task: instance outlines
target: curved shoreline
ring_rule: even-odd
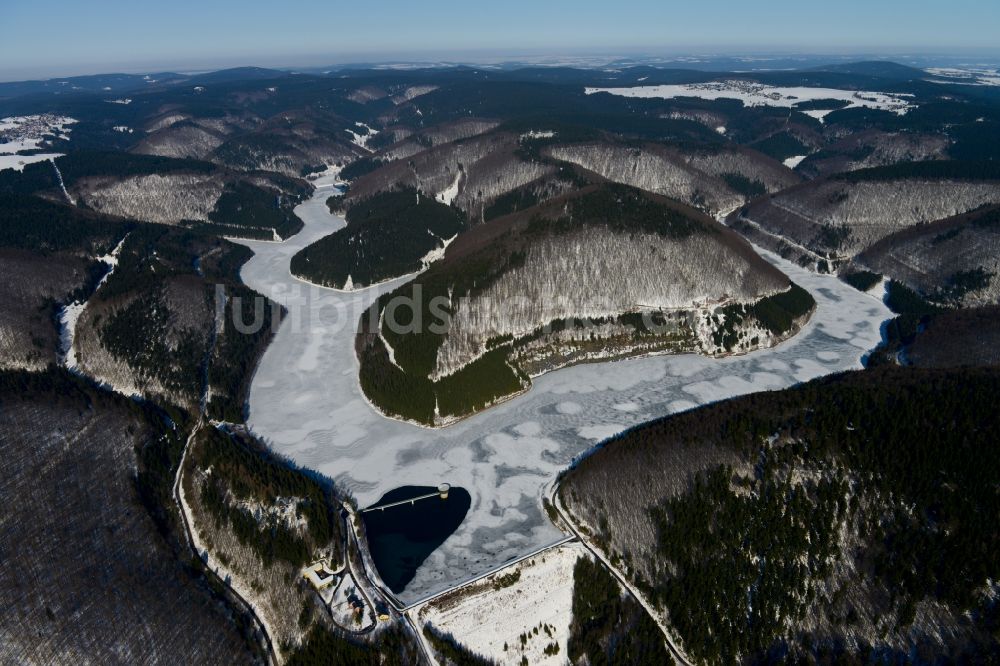
[[[279,453],[334,479],[365,504],[397,486],[448,483],[465,487],[474,499],[468,515],[456,532],[422,564],[415,578],[399,596],[403,603],[426,596],[562,537],[548,520],[541,506],[545,486],[579,455],[604,438],[649,419],[753,391],[778,389],[831,373],[861,367],[861,357],[881,340],[880,325],[890,314],[880,300],[857,291],[833,277],[813,274],[766,251],[757,251],[815,297],[817,309],[797,334],[773,347],[746,354],[715,358],[687,354],[647,356],[609,362],[584,363],[554,370],[533,379],[531,390],[442,428],[432,429],[392,419],[372,410],[359,388],[354,338],[358,317],[376,297],[413,276],[349,293],[306,283],[291,275],[288,264],[295,251],[343,226],[343,219],[329,213],[324,202],[330,191],[320,189],[295,211],[304,222],[303,230],[283,243],[240,241],[256,252],[241,271],[246,284],[299,314],[284,321],[258,364],[250,390],[248,425]]]

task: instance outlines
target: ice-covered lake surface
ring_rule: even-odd
[[[765,252],[765,256],[816,297],[818,309],[804,330],[781,346],[743,356],[715,359],[691,355],[663,356],[571,367],[536,378],[530,392],[444,429],[434,430],[385,418],[373,410],[360,393],[353,343],[358,317],[377,295],[407,280],[402,279],[363,291],[347,293],[308,285],[289,274],[289,261],[297,251],[344,225],[343,219],[329,214],[324,201],[333,191],[334,176],[319,178],[317,195],[295,210],[306,224],[302,232],[282,243],[246,241],[256,254],[242,269],[242,278],[251,287],[288,307],[289,314],[260,362],[249,396],[249,426],[279,452],[299,464],[322,472],[353,493],[363,507],[392,489],[407,485],[436,485],[443,481],[469,490],[473,503],[463,524],[425,561],[399,598],[408,604],[563,537],[544,515],[541,502],[545,487],[578,456],[603,439],[637,423],[714,401],[757,391],[782,388],[834,372],[861,367],[861,357],[880,341],[880,324],[891,315],[880,299],[854,290],[833,277],[813,274]]]

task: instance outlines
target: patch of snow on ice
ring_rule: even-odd
[[[782,162],[785,166],[793,169],[797,167],[808,155],[800,155],[787,158]]]

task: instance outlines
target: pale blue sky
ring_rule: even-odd
[[[607,53],[754,52],[983,52],[1000,50],[1000,3],[995,0],[826,0],[711,1],[624,0],[617,2],[546,0],[506,0],[478,3],[449,0],[381,0],[347,3],[328,0],[239,1],[3,0],[0,10],[0,80],[38,76],[65,76],[82,73],[163,69],[200,69],[249,64],[268,66],[311,66],[363,60],[449,58],[475,59],[476,54]]]

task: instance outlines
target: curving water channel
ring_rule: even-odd
[[[816,297],[817,311],[801,333],[776,348],[719,360],[689,354],[574,366],[535,379],[530,392],[444,429],[434,430],[386,418],[375,412],[363,398],[358,382],[353,340],[358,318],[375,297],[408,278],[350,294],[307,284],[291,276],[288,265],[294,253],[344,225],[344,221],[328,212],[324,200],[334,192],[334,176],[318,179],[316,195],[295,210],[306,226],[299,234],[282,243],[242,241],[256,253],[241,271],[245,283],[282,304],[290,311],[256,370],[249,397],[249,426],[283,455],[333,478],[356,496],[363,507],[401,486],[434,486],[443,481],[469,490],[472,506],[460,527],[424,561],[399,597],[405,603],[446,588],[563,537],[546,519],[540,503],[545,486],[580,453],[607,437],[637,423],[723,398],[788,386],[834,372],[861,367],[861,357],[880,341],[880,324],[891,315],[880,300],[852,289],[833,277],[814,274],[764,251],[764,256]]]

